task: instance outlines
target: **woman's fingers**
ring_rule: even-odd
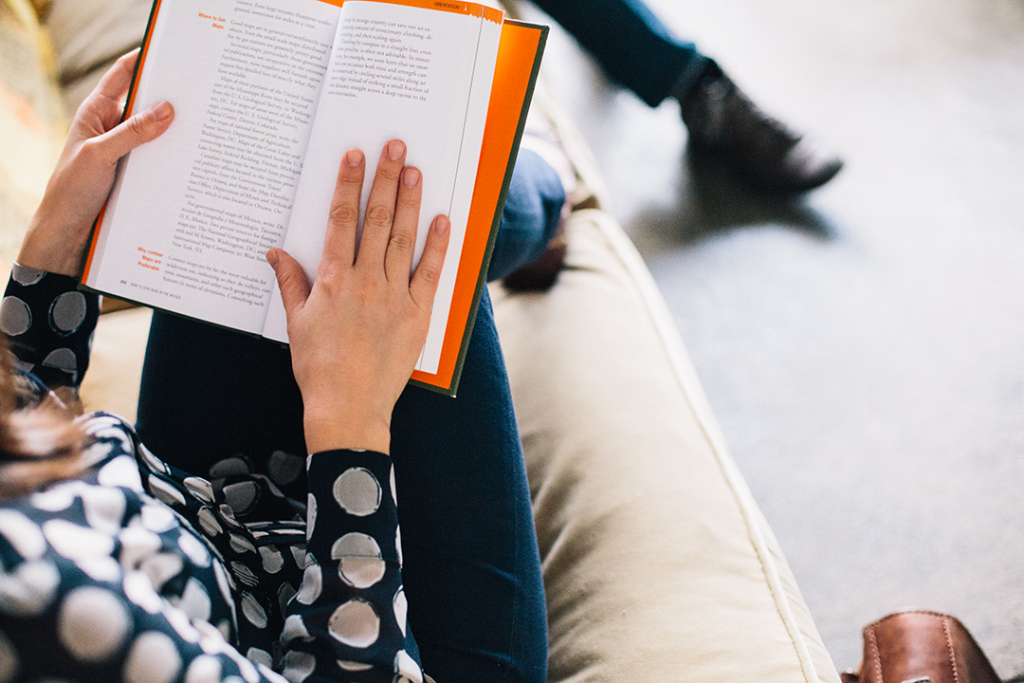
[[[359,263],[364,263],[373,268],[380,268],[383,263],[388,243],[390,239],[395,218],[395,212],[399,181],[403,171],[406,152],[406,145],[401,140],[391,140],[383,147],[369,196],[363,221],[363,230],[359,248]]]
[[[350,149],[345,154],[339,167],[334,195],[332,199],[324,245],[324,251],[321,262],[332,266],[351,267],[355,258],[356,238],[359,222],[360,200],[365,168],[365,157],[359,149]]]
[[[133,149],[160,136],[167,130],[174,118],[174,109],[170,103],[163,101],[129,118],[107,132],[86,142],[86,146],[95,146],[98,152],[107,163],[112,164]]]
[[[274,270],[282,298],[282,302],[288,319],[292,317],[297,309],[303,305],[310,295],[311,288],[302,267],[292,256],[282,249],[274,248],[267,252],[266,259]]]
[[[384,268],[388,281],[399,285],[408,284],[415,247],[420,205],[422,193],[422,175],[418,169],[409,167],[402,172],[400,179],[395,209],[394,222],[386,249]]]
[[[429,310],[432,306],[433,301],[437,288],[448,244],[450,231],[450,220],[445,216],[437,216],[432,223],[426,241],[425,248],[409,286],[410,296],[416,306],[422,310]]]
[[[340,166],[329,218],[323,255],[317,277],[355,267],[366,277],[391,287],[406,288],[414,304],[421,310],[430,310],[439,280],[447,247],[450,222],[442,215],[434,220],[428,234],[424,251],[415,273],[410,280],[422,192],[422,175],[418,169],[403,166],[407,147],[400,141],[394,140],[384,145],[362,221],[362,235],[356,257],[355,237],[359,225],[360,195],[365,169],[365,158],[358,149],[347,151]],[[280,250],[271,250],[268,257],[277,274],[283,297],[287,297],[282,276],[290,273],[284,269],[292,259]],[[286,310],[309,297],[309,286],[303,275],[292,278],[297,282],[301,280],[304,290],[296,286],[294,302],[284,301]],[[301,273],[297,263],[293,267]]]
[[[100,80],[95,90],[95,94],[110,99],[119,100],[125,96],[128,90],[141,49],[136,49],[120,57],[111,68]]]

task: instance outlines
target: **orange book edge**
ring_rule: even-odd
[[[452,396],[456,394],[476,315],[486,282],[486,276],[529,107],[538,74],[548,31],[547,27],[507,19],[503,25],[476,182],[437,373],[413,372],[411,383]]]

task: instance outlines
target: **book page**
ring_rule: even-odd
[[[246,331],[260,332],[272,289],[274,273],[265,260],[266,250],[283,242],[340,10],[318,0],[292,0],[277,9],[257,0],[161,0],[132,109],[137,112],[165,98],[174,105],[177,116],[165,136],[134,151],[124,163],[107,209],[86,284],[113,294]]]
[[[312,282],[320,259],[329,208],[340,161],[346,149],[357,147],[364,151],[368,163],[363,195],[364,208],[380,151],[389,139],[402,138],[408,146],[407,163],[423,172],[423,197],[417,237],[416,260],[421,255],[430,223],[437,214],[448,214],[452,222],[450,244],[432,314],[431,331],[418,368],[434,373],[438,361],[474,184],[501,29],[500,23],[476,16],[401,5],[349,0],[343,5],[334,51],[327,74],[284,248],[299,260]],[[276,291],[270,305],[264,336],[286,341],[285,316]]]

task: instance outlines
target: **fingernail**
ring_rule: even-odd
[[[169,102],[165,101],[159,103],[152,108],[152,113],[157,121],[164,120],[173,115],[173,107]]]
[[[404,143],[398,140],[393,140],[386,144],[386,150],[388,155],[391,160],[397,160],[401,159],[405,152],[405,147]]]
[[[420,174],[416,168],[407,168],[404,172],[403,177],[404,183],[407,188],[414,188],[419,182],[420,178]]]
[[[450,227],[450,223],[447,217],[443,216],[439,216],[435,221],[435,229],[438,234],[444,234],[448,231]]]
[[[356,149],[350,149],[346,154],[346,159],[347,163],[351,166],[358,166],[362,163],[364,158],[363,154],[360,150]]]
[[[271,267],[276,267],[279,260],[279,256],[276,249],[272,249],[267,252],[266,257],[267,261]]]

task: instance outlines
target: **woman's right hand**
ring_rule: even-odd
[[[312,286],[299,263],[282,249],[271,249],[266,256],[276,274],[286,312],[293,370],[303,398],[306,446],[310,453],[347,447],[389,453],[391,412],[409,379],[426,338],[432,305],[448,244],[449,220],[441,215],[433,220],[419,264],[410,278],[422,187],[421,172],[404,166],[406,146],[394,139],[384,146],[370,193],[357,254],[356,242],[365,159],[360,150],[349,150],[342,159],[330,211],[322,258]]]
[[[121,122],[124,102],[139,54],[137,50],[120,57],[77,111],[64,148],[38,208],[31,222],[17,259],[24,266],[74,276],[81,275],[88,240],[93,224],[112,188],[118,161],[131,150],[162,135],[174,119],[174,108],[167,102],[161,102]]]

